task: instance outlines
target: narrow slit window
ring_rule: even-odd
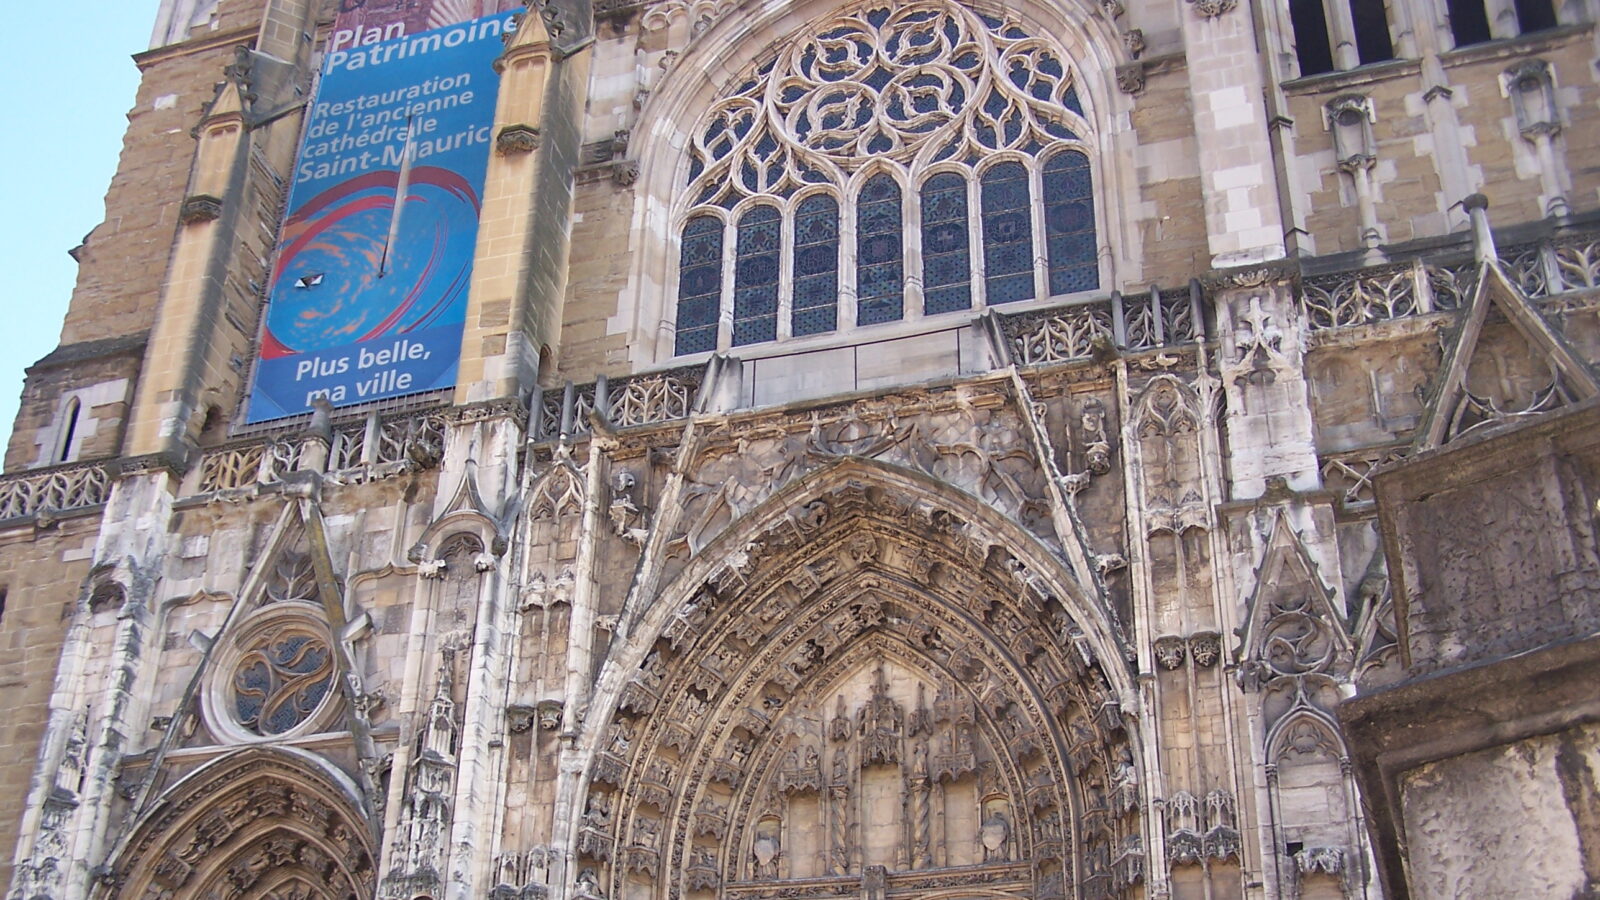
[[[928,179],[921,188],[921,232],[924,291],[924,313],[929,315],[971,308],[971,258],[969,244],[969,219],[966,180],[953,173],[943,173]]]
[[[880,174],[868,180],[862,189],[857,206],[857,263],[858,325],[875,324],[899,320],[903,315],[904,280],[901,193],[899,186],[890,175]]]
[[[1299,66],[1299,75],[1303,77],[1333,71],[1334,65],[1325,11],[1321,0],[1290,0],[1289,8],[1295,43],[1295,51]]]
[[[717,341],[717,328],[722,289],[723,223],[713,216],[697,216],[689,221],[683,231],[680,261],[680,279],[675,351],[678,355],[715,350]]]
[[[1027,171],[1020,163],[1006,162],[991,167],[982,177],[982,225],[987,303],[993,305],[1030,299],[1035,296],[1033,259],[1032,223],[1030,213],[1029,180]]]
[[[781,218],[777,209],[769,206],[758,206],[745,213],[739,220],[737,231],[733,316],[733,344],[737,346],[776,339],[777,308],[780,270]]]
[[[1385,0],[1349,0],[1359,60],[1362,65],[1370,64],[1394,59],[1395,55],[1391,37]]]
[[[837,328],[839,225],[838,203],[828,195],[814,195],[799,203],[795,218],[794,289],[792,308],[792,333],[797,336],[830,332]]]
[[[1049,263],[1049,282],[1051,296],[1098,289],[1098,264],[1090,169],[1087,157],[1077,151],[1063,151],[1050,158],[1043,170],[1046,234]]]
[[[81,411],[81,402],[78,397],[72,397],[66,402],[61,414],[61,426],[52,462],[61,463],[71,461],[74,457],[74,443],[77,433]]]

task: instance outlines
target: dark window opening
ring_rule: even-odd
[[[1295,48],[1301,76],[1308,76],[1333,71],[1334,65],[1325,13],[1321,0],[1290,0],[1290,16],[1295,39]]]
[[[1492,37],[1486,10],[1483,0],[1447,0],[1449,20],[1456,47],[1462,47],[1489,41]]]
[[[1351,0],[1350,5],[1359,61],[1363,65],[1395,59],[1395,53],[1390,34],[1385,0]]]
[[[1515,0],[1515,6],[1520,32],[1524,34],[1556,27],[1557,23],[1553,3],[1548,0]]]
[[[53,462],[61,463],[70,461],[73,457],[73,446],[81,410],[81,403],[77,397],[73,397],[68,402],[63,410],[63,424],[56,453]]]

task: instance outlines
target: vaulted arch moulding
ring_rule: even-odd
[[[285,747],[254,747],[208,762],[173,785],[133,829],[114,855],[109,878],[100,879],[94,897],[157,900],[222,897],[256,900],[369,900],[374,894],[376,860],[368,814],[355,783],[339,769],[312,753]]]
[[[709,576],[691,565],[608,660],[580,745],[591,758],[576,832],[577,882],[618,900],[792,896],[854,898],[876,885],[921,896],[1118,897],[1142,883],[1144,839],[1138,727],[1122,707],[1134,694],[1122,660],[1101,653],[1110,624],[1065,586],[1065,570],[1024,550],[1034,539],[992,522],[889,467],[844,462],[778,497],[743,524],[707,547],[703,556],[725,560]]]

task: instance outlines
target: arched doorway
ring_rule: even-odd
[[[370,900],[374,893],[376,857],[359,792],[347,775],[315,755],[294,749],[259,747],[242,750],[206,763],[174,784],[138,823],[114,856],[111,878],[103,880],[95,896],[163,900],[218,897],[253,900]]]
[[[578,894],[622,899],[767,897],[1110,897],[1143,880],[1143,845],[1136,728],[1118,703],[1130,693],[1121,661],[1106,656],[1108,625],[1034,539],[980,507],[902,473],[855,462],[822,474],[798,495],[788,491],[706,546],[702,559],[724,555],[706,578],[688,571],[641,628],[626,682],[596,697],[597,707],[614,711],[597,734],[575,842]]]

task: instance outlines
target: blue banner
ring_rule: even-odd
[[[270,289],[246,421],[257,422],[306,412],[319,395],[340,406],[451,387],[455,382],[499,81],[492,64],[515,25],[515,13],[500,13],[416,34],[328,51],[297,163]]]

